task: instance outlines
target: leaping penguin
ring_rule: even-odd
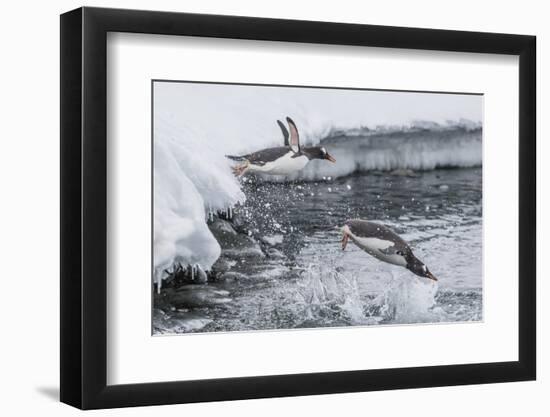
[[[286,146],[280,147],[268,148],[249,154],[241,156],[234,156],[228,155],[227,158],[242,162],[233,168],[233,172],[239,177],[250,171],[260,173],[272,175],[288,175],[303,169],[311,159],[320,159],[335,162],[335,159],[328,153],[324,147],[312,147],[302,148],[300,147],[298,130],[293,120],[287,117],[290,133],[289,135],[286,129],[279,120],[278,123],[282,130]]]
[[[407,243],[400,237],[386,226],[363,220],[356,219],[346,221],[342,228],[343,236],[341,243],[344,251],[350,238],[357,246],[372,256],[384,262],[404,267],[408,269],[416,275],[437,281],[437,278],[428,270],[427,266],[416,257]]]

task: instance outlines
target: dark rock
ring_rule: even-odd
[[[244,274],[237,272],[231,271],[227,271],[227,272],[220,274],[218,278],[219,281],[235,281],[244,280],[248,278],[248,276]]]
[[[269,258],[278,259],[283,259],[287,257],[280,251],[274,248],[271,248],[267,250],[267,255]]]
[[[208,225],[211,231],[216,237],[219,235],[224,236],[225,234],[232,235],[236,235],[237,233],[232,226],[231,222],[218,218],[216,218]]]
[[[229,293],[227,291],[217,290],[206,285],[184,285],[177,290],[171,289],[162,290],[160,295],[164,302],[178,309],[193,309],[206,307],[210,307],[232,301],[228,297]]]
[[[232,259],[237,259],[255,257],[265,257],[265,255],[262,251],[260,245],[252,238],[244,234],[235,232],[230,222],[222,219],[217,219],[209,225],[209,227],[212,233],[222,248],[222,256]]]
[[[420,176],[413,171],[414,170],[408,169],[397,169],[390,172],[390,175],[394,176],[411,177],[417,177]]]
[[[247,221],[244,215],[241,214],[238,210],[239,209],[235,209],[231,222],[233,229],[239,233],[246,234],[248,234],[248,230],[246,226],[247,225]]]
[[[235,261],[230,260],[223,256],[220,256],[217,261],[213,264],[211,272],[215,275],[217,275],[228,271],[234,266],[235,262]]]

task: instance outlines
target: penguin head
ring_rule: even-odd
[[[327,160],[331,162],[336,162],[335,158],[330,155],[324,147],[312,147],[307,149],[307,156],[311,159],[316,159]]]
[[[407,261],[406,268],[415,274],[421,277],[427,278],[434,281],[437,281],[437,279],[429,270],[426,265],[416,258],[417,257],[411,256]]]

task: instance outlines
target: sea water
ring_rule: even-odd
[[[247,201],[235,207],[235,213],[243,218],[250,233],[278,251],[282,256],[238,261],[233,270],[239,274],[237,279],[192,286],[188,290],[210,301],[187,309],[157,314],[153,324],[154,333],[241,331],[281,329],[479,321],[483,319],[482,288],[482,168],[474,167],[420,171],[400,170],[371,170],[337,178],[327,176],[311,181],[276,182],[245,178],[241,185]],[[409,242],[416,256],[424,262],[439,280],[435,282],[417,276],[404,268],[380,262],[349,242],[345,251],[340,248],[341,233],[339,229],[346,219],[361,218],[387,225]]]

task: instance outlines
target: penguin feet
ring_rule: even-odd
[[[241,177],[245,173],[248,168],[248,162],[245,162],[245,163],[238,165],[232,167],[233,174],[238,177]]]
[[[349,235],[348,234],[344,232],[341,242],[342,246],[342,250],[345,250],[346,247],[349,239]]]

